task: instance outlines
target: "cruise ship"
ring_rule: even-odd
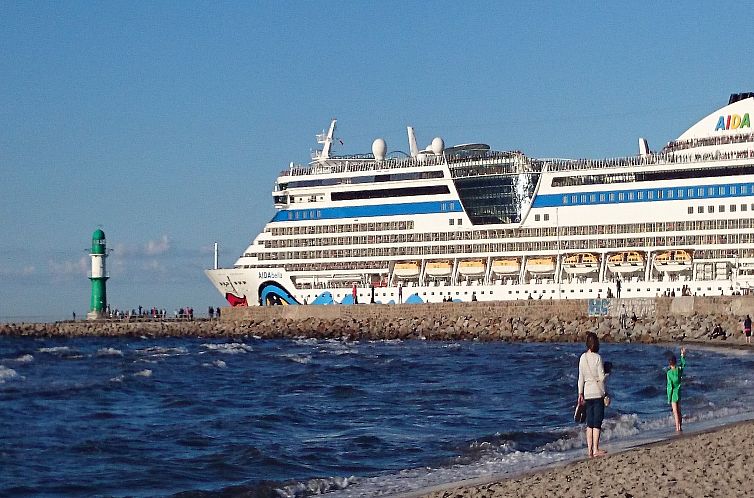
[[[277,212],[230,269],[214,267],[205,273],[231,306],[399,303],[533,299],[563,299],[748,294],[754,287],[754,135],[750,124],[754,109],[754,93],[731,94],[728,104],[706,116],[660,150],[651,152],[646,140],[640,139],[636,156],[600,160],[531,158],[519,151],[496,151],[481,143],[446,146],[439,137],[420,150],[413,128],[407,127],[409,153],[388,152],[384,139],[375,139],[371,154],[343,156],[333,154],[336,120],[316,139],[320,145],[308,165],[292,164],[278,175],[272,195]]]

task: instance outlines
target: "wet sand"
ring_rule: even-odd
[[[705,497],[754,496],[754,421],[748,421],[694,434],[687,434],[603,457],[581,460],[558,467],[495,482],[473,482],[452,484],[414,495],[437,498],[546,497],[582,497],[586,496],[605,497]],[[604,449],[610,450],[609,443]]]

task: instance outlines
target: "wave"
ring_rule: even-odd
[[[194,490],[181,492],[171,496],[175,498],[231,498],[235,497],[254,498],[296,498],[327,493],[345,488],[357,480],[357,477],[333,477],[331,478],[317,478],[304,481],[286,481],[282,482],[262,481],[250,484],[236,485],[214,490]]]
[[[366,391],[360,388],[350,385],[337,385],[329,387],[329,394],[336,398],[340,399],[344,399],[358,397],[367,395]]]
[[[33,355],[29,354],[24,354],[13,360],[11,360],[17,363],[29,363],[33,361],[34,359]]]
[[[142,370],[133,374],[134,376],[147,377],[151,377],[152,373],[152,370],[148,369],[143,369],[145,370]]]
[[[404,341],[401,339],[378,339],[376,340],[369,340],[368,343],[373,344],[400,344]]]
[[[34,360],[34,356],[30,354],[25,354],[15,358],[8,358],[0,359],[0,363],[9,363],[20,364],[29,363]]]
[[[245,353],[254,351],[252,347],[247,345],[243,343],[238,343],[234,342],[232,343],[210,343],[202,344],[201,346],[211,351],[227,354],[232,354]]]
[[[307,354],[284,354],[280,356],[292,362],[303,364],[308,364],[312,362],[312,356]]]
[[[274,491],[282,498],[294,498],[322,494],[343,489],[358,480],[355,476],[349,477],[337,477],[310,479],[306,481],[293,483],[274,488]]]
[[[583,426],[574,426],[560,430],[537,432],[521,432],[503,433],[486,436],[457,447],[458,455],[433,466],[403,470],[378,476],[347,479],[339,482],[348,482],[344,488],[330,490],[332,498],[337,498],[408,493],[438,485],[470,479],[493,476],[510,477],[535,469],[584,457],[585,445]],[[603,442],[611,441],[616,450],[630,447],[632,441],[650,441],[669,438],[668,427],[672,426],[672,417],[668,416],[643,421],[637,414],[624,414],[604,420],[602,431]],[[744,409],[739,410],[724,408],[701,412],[687,418],[687,422],[707,420],[711,421],[744,413]],[[296,497],[308,496],[310,492],[302,481],[299,486],[287,486],[284,492],[295,491],[281,496]],[[531,443],[536,440],[545,444]]]
[[[212,367],[223,368],[227,368],[227,363],[221,360],[215,360],[210,363],[202,363],[203,368],[204,367]]]
[[[293,343],[297,345],[316,345],[319,341],[319,339],[313,338],[298,338],[293,340]]]
[[[153,357],[165,357],[183,355],[188,354],[188,349],[184,347],[171,347],[153,346],[148,348],[140,349],[135,350],[137,353],[144,354]]]
[[[60,353],[66,353],[71,351],[70,347],[64,346],[59,346],[57,347],[46,347],[40,348],[39,347],[38,352],[43,353],[53,353],[51,354]]]
[[[2,384],[9,380],[16,378],[24,378],[13,369],[0,365],[0,384]]]
[[[638,397],[646,399],[656,398],[665,393],[664,389],[653,385],[649,385],[651,386],[646,386],[635,391],[634,394]]]
[[[104,357],[105,356],[118,356],[122,357],[124,355],[122,351],[111,347],[107,347],[109,348],[101,348],[96,352],[96,356]]]

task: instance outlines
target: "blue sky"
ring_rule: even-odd
[[[199,311],[224,302],[201,272],[212,264],[212,242],[221,243],[221,265],[230,266],[274,213],[270,193],[277,174],[291,162],[307,163],[315,134],[337,116],[343,153],[369,152],[373,138],[385,137],[389,150],[407,150],[405,126],[415,126],[420,146],[441,135],[448,144],[482,141],[499,150],[519,149],[534,157],[605,157],[636,154],[639,135],[656,149],[726,102],[730,92],[752,91],[751,5],[721,2],[429,2],[81,2],[1,2],[0,12],[0,321],[62,318],[87,312],[89,293],[87,249],[92,231],[101,225],[113,250],[109,260],[108,301],[119,308],[192,306]]]

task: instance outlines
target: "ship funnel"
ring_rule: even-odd
[[[650,153],[650,152],[647,140],[644,138],[639,138],[638,142],[639,148],[639,153],[641,157],[645,157],[651,154]]]

